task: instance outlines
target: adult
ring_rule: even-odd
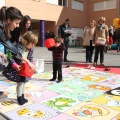
[[[86,63],[90,62],[91,63],[92,63],[93,49],[94,51],[93,37],[94,33],[96,24],[95,20],[91,20],[89,24],[90,25],[85,27],[82,35],[83,41],[83,46],[85,46],[86,50]]]
[[[26,32],[31,30],[32,28],[31,23],[32,21],[30,17],[31,16],[25,15],[22,19],[20,23],[19,27],[18,27],[12,31],[11,32],[11,37],[10,41],[15,44],[20,41],[19,40],[20,35],[22,35],[26,33]]]
[[[120,50],[120,27],[116,29],[115,29],[113,37],[114,40],[117,45],[117,52],[119,52]]]
[[[98,23],[96,27],[93,40],[95,43],[95,49],[94,64],[92,65],[96,66],[97,64],[99,52],[100,52],[100,65],[103,66],[104,66],[104,48],[106,44],[107,42],[108,44],[109,38],[108,27],[105,23],[106,20],[105,17],[101,17],[98,19]]]
[[[51,38],[50,31],[47,31],[45,34],[45,39],[47,39]]]
[[[53,38],[55,37],[55,34],[52,32],[50,32],[50,37]]]
[[[8,8],[4,6],[4,8],[3,6],[0,10],[0,41],[7,49],[8,50],[12,53],[12,56],[13,54],[16,58],[21,59],[26,62],[28,63],[32,70],[33,69],[34,71],[35,67],[35,66],[24,57],[22,55],[16,47],[11,43],[9,39],[11,38],[10,30],[11,31],[12,31],[17,27],[19,27],[19,24],[21,20],[23,17],[22,13],[18,9],[14,7],[10,7]]]
[[[60,36],[64,41],[65,48],[64,53],[64,62],[68,62],[67,57],[68,53],[68,49],[69,37],[71,34],[66,31],[71,29],[70,26],[70,20],[68,19],[67,18],[63,24],[59,26],[58,31],[58,36]]]

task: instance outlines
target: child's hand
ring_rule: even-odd
[[[18,65],[13,68],[17,70],[15,71],[20,71],[20,66]]]
[[[7,57],[4,53],[1,57],[5,60],[7,60]]]
[[[30,62],[28,62],[29,67],[30,65],[31,70],[35,71],[35,67],[36,69],[35,65]]]

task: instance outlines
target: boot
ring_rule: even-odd
[[[28,100],[24,98],[24,94],[22,94],[22,98],[25,103],[29,102],[28,101]]]
[[[17,96],[18,104],[21,105],[25,104],[25,103],[22,98],[22,96],[18,97]]]

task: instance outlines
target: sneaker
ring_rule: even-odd
[[[51,79],[48,81],[55,81],[57,79]]]

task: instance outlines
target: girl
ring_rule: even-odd
[[[17,82],[17,86],[16,90],[17,94],[17,98],[19,105],[22,105],[26,103],[27,101],[28,103],[28,100],[24,98],[24,90],[26,79],[26,77],[20,76],[19,77],[18,71],[20,70],[20,66],[19,66],[23,61],[18,59],[14,57],[13,58],[9,60],[9,64],[8,65],[3,72],[3,75],[8,79],[14,82]],[[33,62],[33,48],[36,44],[38,42],[38,38],[36,34],[32,32],[29,31],[27,32],[21,37],[19,42],[16,45],[16,46],[20,52],[24,57],[28,59],[28,61]]]
[[[13,31],[11,32],[11,36],[12,36],[10,40],[10,41],[15,44],[20,41],[19,40],[20,35],[24,35],[27,31],[30,31],[32,27],[31,26],[31,21],[32,21],[30,17],[27,15],[25,15],[22,19],[20,23],[20,26]]]
[[[20,11],[21,10],[16,9],[18,8],[12,7],[8,7],[10,8],[4,7],[3,6],[0,10],[0,41],[5,47],[6,48],[11,52],[12,52],[13,55],[17,58],[21,60],[23,60],[27,62],[31,68],[32,69],[34,70],[35,68],[35,66],[25,58],[22,56],[22,55],[10,41],[9,38],[10,40],[11,36],[10,31],[12,31],[17,27],[19,27],[19,24],[21,20],[23,17],[23,16]]]

